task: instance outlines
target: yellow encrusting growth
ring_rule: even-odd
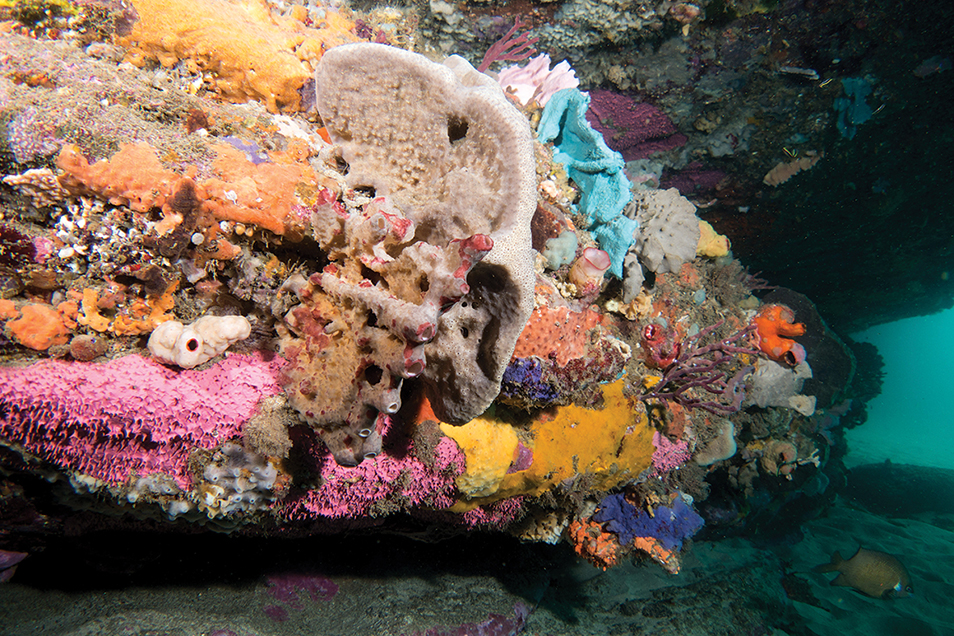
[[[725,236],[718,233],[708,222],[699,220],[700,232],[700,239],[697,248],[697,255],[712,258],[716,258],[728,255],[730,247],[729,239]]]
[[[357,41],[349,31],[355,24],[338,13],[328,11],[318,28],[306,27],[300,20],[303,16],[299,13],[290,19],[273,16],[265,0],[132,0],[139,18],[130,35],[118,40],[128,51],[126,60],[140,66],[148,59],[156,59],[168,68],[185,59],[192,71],[212,72],[217,92],[225,99],[238,102],[254,99],[262,101],[270,112],[301,110],[299,90],[311,76],[324,51],[339,44]]]
[[[497,500],[523,495],[540,496],[554,485],[579,475],[586,475],[588,487],[597,490],[607,490],[635,478],[651,465],[654,448],[652,442],[653,430],[643,412],[637,410],[634,403],[623,394],[624,379],[603,387],[604,405],[600,410],[571,405],[552,409],[537,416],[521,438],[533,454],[533,460],[528,469],[506,474],[516,442],[499,443],[506,437],[495,428],[492,438],[473,440],[485,430],[476,426],[467,433],[458,432],[482,420],[476,420],[462,427],[442,425],[442,430],[457,441],[465,454],[467,465],[462,479],[482,477],[484,486],[481,494],[460,488],[466,497],[450,510],[463,512]],[[500,475],[496,488],[490,475]],[[506,466],[500,467],[505,455],[508,459]],[[514,428],[499,423],[498,427]]]
[[[456,426],[441,424],[442,431],[456,442],[467,458],[467,470],[455,480],[458,489],[468,497],[483,497],[491,495],[497,490],[511,464],[513,456],[518,444],[517,435],[510,425],[493,421],[484,417],[479,417],[462,426]]]

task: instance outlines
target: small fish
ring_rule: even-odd
[[[856,555],[845,561],[837,551],[832,555],[831,562],[815,567],[814,572],[839,572],[839,576],[831,581],[830,585],[851,587],[869,596],[877,598],[906,597],[913,593],[909,574],[903,564],[895,557],[882,552],[859,548]]]

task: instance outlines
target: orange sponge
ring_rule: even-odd
[[[600,524],[591,520],[576,520],[569,525],[569,534],[576,552],[594,565],[604,570],[619,563],[621,547],[614,533],[605,532]]]
[[[211,74],[218,93],[227,100],[238,102],[254,99],[264,102],[270,112],[299,111],[301,102],[300,90],[312,75],[323,50],[358,39],[349,31],[355,24],[338,13],[329,10],[317,29],[307,27],[298,20],[273,16],[265,0],[131,0],[138,19],[129,35],[118,40],[129,49],[126,60],[141,67],[147,59],[156,59],[167,68],[185,59],[194,72],[201,71]]]
[[[801,323],[793,323],[794,315],[791,309],[782,305],[767,305],[762,308],[753,320],[756,327],[756,336],[759,348],[773,360],[793,366],[805,360],[805,350],[790,337],[805,335],[805,326]]]
[[[516,343],[513,357],[520,358],[535,356],[546,359],[552,354],[560,366],[565,366],[570,360],[583,357],[590,349],[590,331],[602,324],[603,316],[589,308],[578,312],[571,311],[566,307],[551,308],[545,305],[535,309]]]
[[[52,306],[44,304],[28,304],[21,309],[21,318],[7,322],[7,327],[14,338],[23,345],[29,348],[40,351],[46,350],[55,345],[62,345],[68,343],[70,331],[64,321],[64,316]]]

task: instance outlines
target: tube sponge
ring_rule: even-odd
[[[583,293],[594,289],[598,292],[605,273],[611,267],[611,260],[609,254],[602,250],[594,248],[586,248],[580,257],[573,264],[568,275],[569,280]]]
[[[188,326],[176,321],[168,321],[161,324],[152,332],[147,346],[154,357],[167,364],[173,364],[183,368],[191,369],[221,354],[234,342],[247,338],[252,330],[248,320],[241,316],[204,316]]]

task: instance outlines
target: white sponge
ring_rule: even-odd
[[[173,364],[183,368],[193,368],[221,354],[234,342],[247,338],[252,330],[248,320],[241,316],[204,316],[188,326],[176,321],[168,321],[161,324],[152,332],[147,346],[154,357],[166,363]]]

